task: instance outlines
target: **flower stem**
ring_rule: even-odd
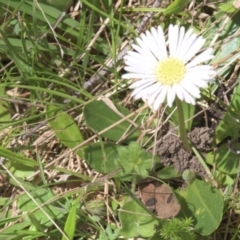
[[[188,141],[186,132],[185,125],[183,110],[181,101],[177,98],[176,97],[177,109],[178,113],[179,129],[180,133],[180,137],[183,143],[184,147],[186,151],[191,152],[192,150],[190,145]]]

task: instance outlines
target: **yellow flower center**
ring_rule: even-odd
[[[180,60],[176,58],[171,57],[159,62],[157,67],[156,70],[157,79],[160,83],[168,85],[172,85],[172,84],[181,82],[185,75],[186,71],[185,65],[184,65],[183,61]]]

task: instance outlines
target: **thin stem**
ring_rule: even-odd
[[[177,98],[176,97],[177,109],[178,113],[179,129],[180,133],[180,137],[183,143],[185,150],[187,150],[189,152],[193,151],[192,150],[190,145],[188,141],[186,132],[185,125],[183,110],[181,101]]]
[[[137,174],[135,173],[134,172],[131,186],[131,190],[133,194],[136,190]]]

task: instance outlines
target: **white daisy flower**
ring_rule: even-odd
[[[124,58],[126,65],[125,69],[128,73],[121,76],[125,79],[136,79],[136,81],[129,86],[133,89],[132,96],[136,99],[142,98],[154,111],[158,110],[160,105],[167,99],[167,105],[171,107],[175,98],[178,97],[179,99],[191,104],[195,104],[195,98],[200,98],[200,88],[206,88],[209,82],[212,82],[212,76],[216,73],[210,65],[199,64],[213,58],[213,49],[210,48],[197,55],[197,54],[206,41],[201,36],[199,37],[190,30],[185,33],[185,28],[177,26],[170,25],[168,32],[168,43],[166,44],[164,33],[161,27],[155,28],[153,27],[148,31],[136,39],[137,44],[132,45],[134,51],[128,51]]]

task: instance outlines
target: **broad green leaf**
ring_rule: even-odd
[[[132,171],[132,169],[136,166],[140,164],[146,159],[152,156],[143,150],[141,148],[140,144],[139,144],[135,142],[131,142],[128,146],[123,146],[118,148],[118,155],[119,161],[125,171],[128,172]],[[131,165],[131,167],[127,166],[130,165]]]
[[[233,4],[232,6],[233,1],[228,1],[230,2],[222,3],[220,4],[219,7],[220,10],[227,13],[231,13],[237,10],[233,7]]]
[[[190,183],[196,178],[196,174],[193,170],[188,169],[184,170],[184,171],[182,175],[182,179],[183,178],[185,182]]]
[[[88,164],[96,171],[103,173],[110,173],[119,169],[123,169],[115,175],[117,176],[122,176],[120,180],[123,180],[123,176],[128,177],[130,173],[137,174],[142,177],[146,177],[149,175],[149,171],[154,164],[154,159],[151,154],[142,149],[140,145],[136,142],[132,142],[127,146],[118,146],[114,144],[110,143],[103,142],[103,143],[97,142],[99,143],[94,143],[89,145],[85,150],[85,159]]]
[[[53,105],[47,105],[46,112],[47,118],[49,119],[48,122],[51,127],[60,141],[66,146],[70,148],[73,148],[78,145],[84,141],[84,139],[79,129],[79,128],[72,117],[70,116],[65,112],[61,110],[57,107]],[[82,158],[84,157],[83,148],[80,148],[76,153]]]
[[[149,176],[149,172],[150,170],[154,165],[154,159],[150,158],[146,158],[148,159],[142,159],[142,161],[138,164],[135,166],[135,172],[140,176],[143,178],[145,178]]]
[[[118,114],[114,111],[101,100],[100,101],[96,100],[95,100],[85,105],[84,110],[84,115],[88,126],[98,133],[103,130],[109,127],[123,118],[123,117]],[[125,120],[107,131],[100,135],[114,141],[118,141],[132,130],[135,128],[131,127],[132,124]],[[135,140],[140,136],[140,132],[141,131],[137,130],[130,136],[127,138],[127,142]],[[118,110],[125,116],[131,113],[127,110],[122,107],[120,108],[119,106]],[[123,108],[124,110],[124,115],[123,112]],[[125,113],[127,112],[128,114]]]
[[[215,188],[208,183],[196,179],[190,184],[189,184],[187,188],[183,190],[178,190],[175,192],[181,206],[181,212],[177,215],[180,217],[188,217],[193,219],[194,229],[202,235],[209,235],[217,229],[219,225],[222,220],[223,210],[223,199],[221,193]]]
[[[120,231],[120,229],[111,224],[108,224],[106,229],[100,231],[100,233],[99,240],[101,239],[102,240],[112,240],[119,239]]]
[[[172,166],[167,166],[162,169],[158,171],[158,178],[161,179],[172,179],[178,177],[182,176],[181,175],[181,174],[176,172],[175,168]]]
[[[41,225],[46,227],[52,225],[51,221],[49,219],[42,210],[37,208],[39,207],[34,203],[32,199],[30,199],[28,195],[25,194],[20,196],[17,202],[18,207],[24,212],[31,212],[34,216],[41,224]],[[30,191],[30,194],[39,205],[45,204],[47,201],[51,200],[55,197],[50,189],[46,189],[41,188]],[[67,210],[60,205],[55,202],[43,207],[43,208],[52,219],[61,219],[67,212]],[[36,212],[32,210],[37,209]]]
[[[232,175],[232,174],[236,174],[239,170],[238,171],[239,161],[239,155],[230,151],[228,145],[229,144],[224,144],[215,151],[215,153],[213,152],[208,153],[206,157],[206,161],[207,163],[212,165],[214,164],[217,169],[225,173]],[[240,151],[240,144],[237,144],[233,146],[235,147],[238,151]]]
[[[17,178],[9,178],[9,182],[10,184],[19,188],[23,188],[28,191],[34,190],[36,187],[35,185],[30,183],[31,182],[27,182],[25,179]]]
[[[186,0],[176,0],[170,4],[166,9],[164,12],[164,15],[175,14],[177,14],[181,12],[185,7],[188,3],[190,1]]]
[[[116,161],[118,157],[118,153],[117,150],[118,146],[115,144],[105,142],[101,143],[102,142],[96,142],[98,143],[93,143],[87,146],[84,151],[85,155],[85,159],[88,164],[96,171],[102,173],[110,173],[116,170],[121,167],[120,166],[118,162]]]
[[[35,172],[35,167],[31,166],[27,166],[22,164],[22,163],[14,161],[10,161],[7,165],[10,172],[17,178],[25,179],[29,176]]]
[[[234,138],[238,137],[238,131],[240,128],[240,85],[238,85],[234,90],[234,92],[233,97],[224,117],[223,118],[220,122],[216,129],[216,139],[217,143],[218,143],[225,139],[225,138],[230,136]]]
[[[154,164],[154,159],[151,154],[142,149],[140,144],[136,142],[131,142],[128,146],[120,147],[117,149],[118,153],[118,158],[117,160],[124,171],[124,173],[128,173],[133,172],[138,174],[143,177],[147,177],[149,175],[149,171],[152,167]]]
[[[121,234],[126,238],[132,238],[140,236],[145,237],[150,237],[155,234],[153,233],[156,231],[155,228],[158,224],[158,222],[145,208],[135,201],[130,201],[126,203],[125,203],[119,213],[119,217],[121,222],[122,229],[121,227]]]
[[[109,224],[106,229],[106,233],[108,234],[110,240],[119,239],[120,231],[120,229],[116,226]]]

